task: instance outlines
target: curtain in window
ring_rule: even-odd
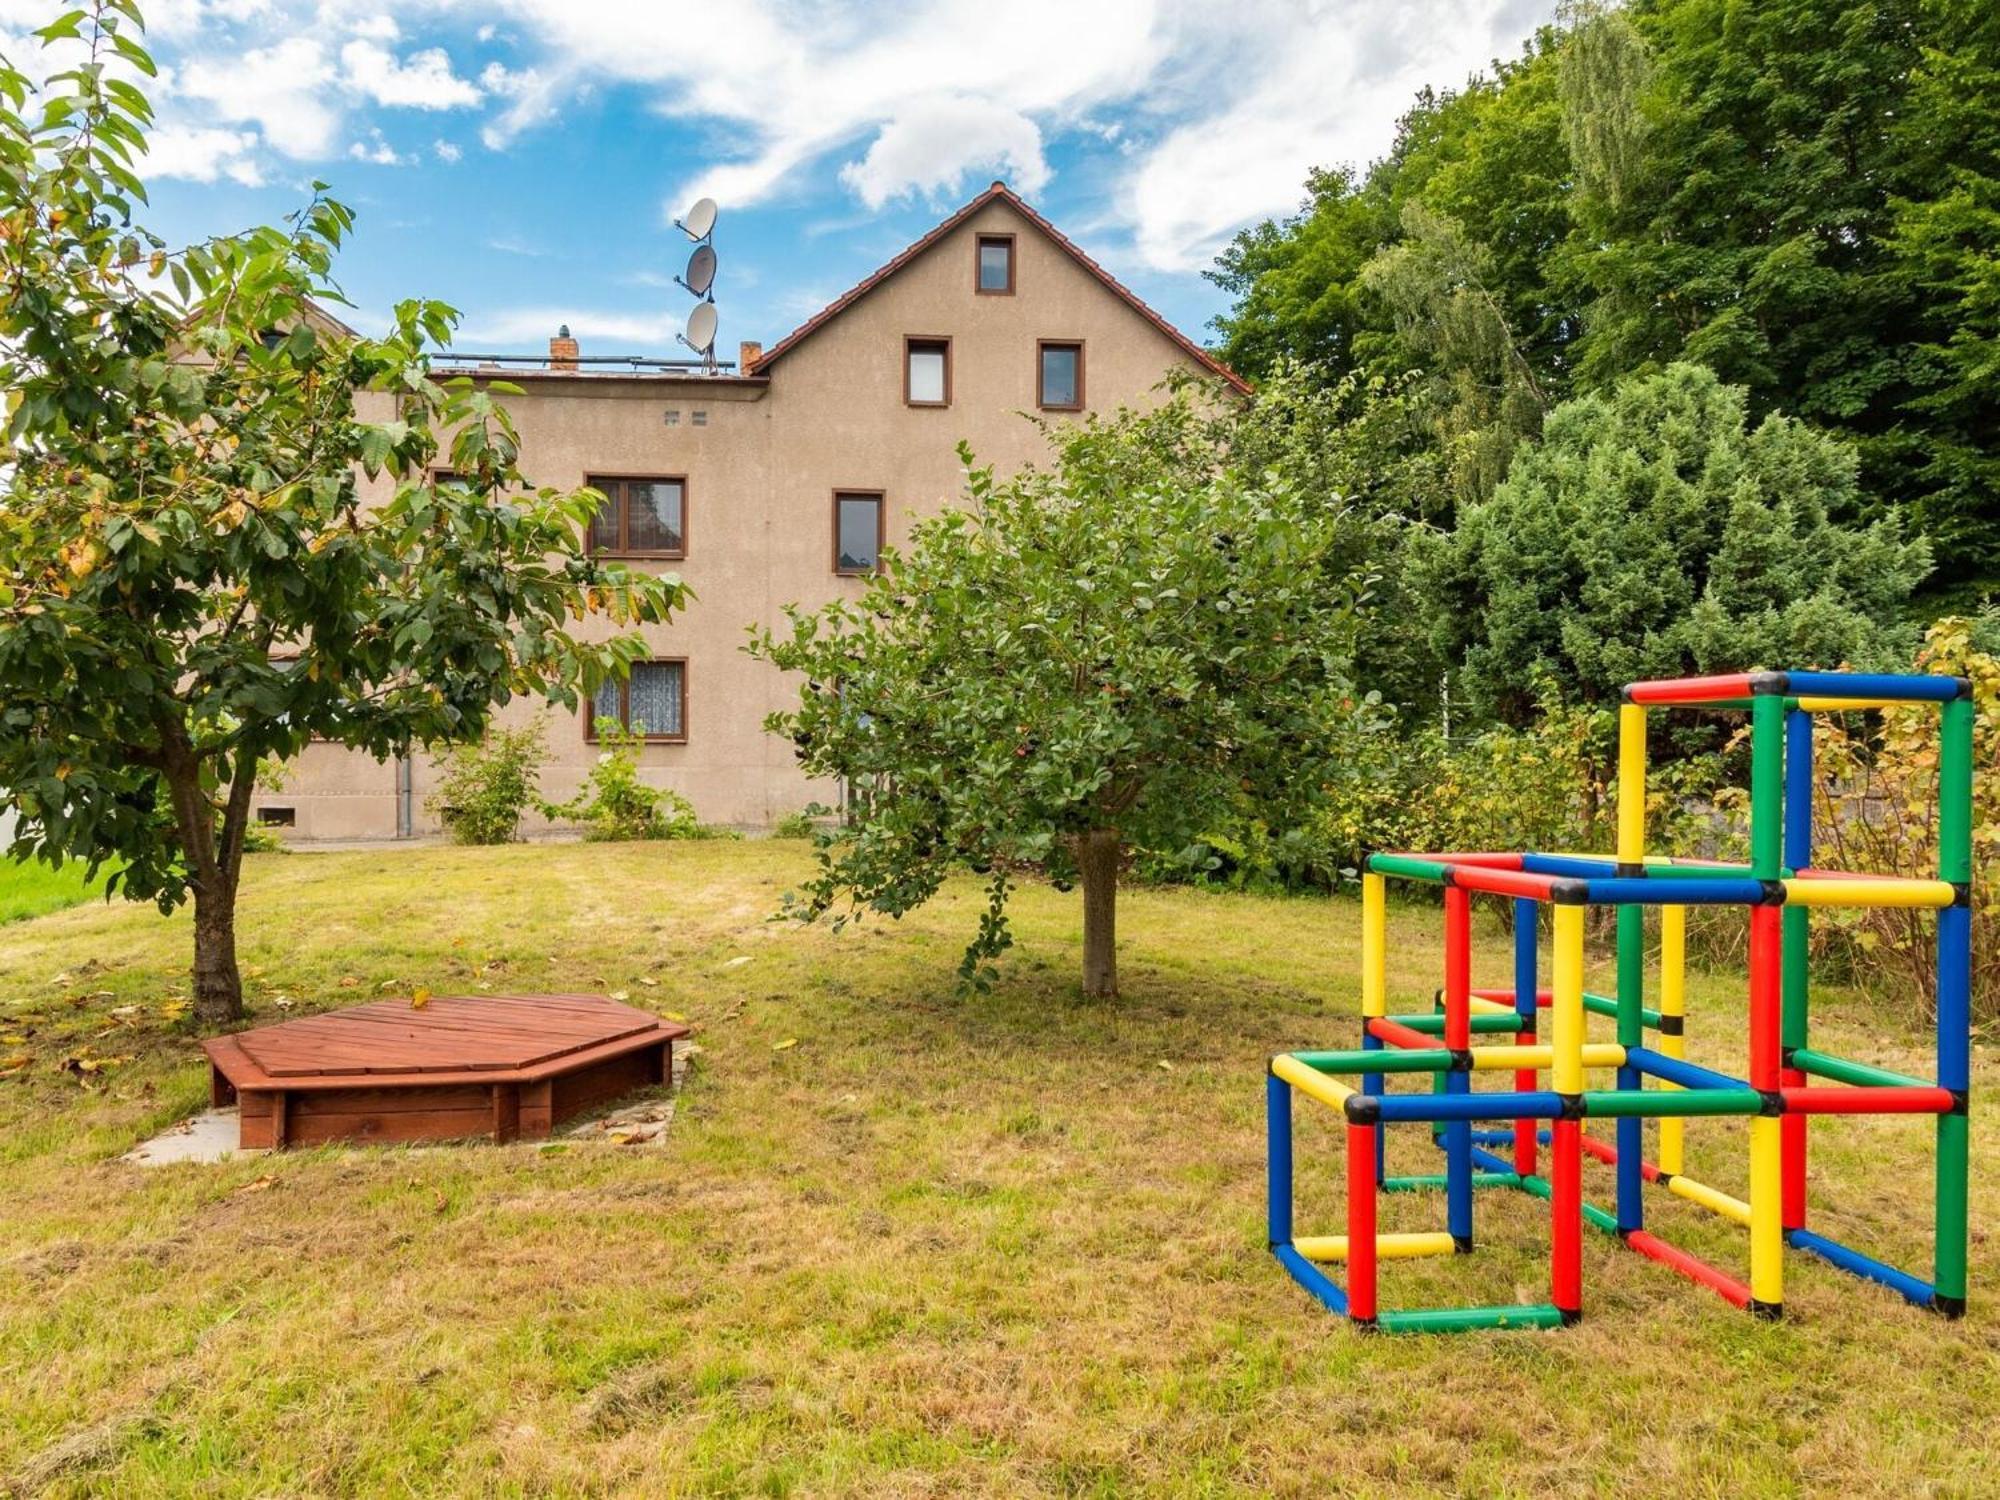
[[[637,552],[682,550],[682,486],[676,482],[628,482],[628,549]]]
[[[680,736],[683,732],[682,715],[682,663],[651,662],[635,664],[630,683],[630,725],[636,731],[642,724],[648,735]]]

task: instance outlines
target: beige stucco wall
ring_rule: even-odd
[[[863,586],[831,572],[832,494],[837,489],[883,490],[888,540],[899,544],[913,519],[959,501],[958,441],[1005,474],[1045,457],[1045,442],[1033,423],[1038,339],[1082,341],[1088,409],[1150,404],[1169,369],[1190,362],[1182,348],[1002,200],[993,201],[776,361],[765,379],[513,374],[526,393],[507,402],[522,437],[522,468],[534,483],[572,487],[594,474],[685,476],[687,556],[681,563],[642,564],[677,570],[698,598],[672,625],[647,631],[657,655],[687,658],[687,743],[647,745],[641,759],[647,779],[686,795],[705,821],[760,826],[816,800],[832,802],[834,788],[810,785],[796,768],[789,744],[763,732],[763,717],[791,702],[797,687],[741,652],[750,623],[780,624],[785,603],[816,604]],[[396,768],[325,745],[311,748],[283,787],[258,802],[293,809],[299,838],[393,837],[397,831]],[[952,404],[945,409],[909,408],[902,399],[905,337],[950,337]],[[568,796],[594,759],[578,713],[553,710],[548,718],[547,796]],[[1015,294],[977,296],[973,276],[976,237],[998,231],[1016,236]],[[433,766],[420,754],[412,769],[415,831],[437,826],[422,804],[436,782]],[[505,716],[519,723],[536,710],[518,703]]]

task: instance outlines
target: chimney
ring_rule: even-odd
[[[737,375],[748,375],[752,373],[752,368],[763,352],[761,342],[745,341],[739,344],[739,353],[737,365]]]
[[[571,335],[568,324],[560,325],[558,334],[549,340],[548,369],[555,371],[574,371],[578,370],[579,344]]]

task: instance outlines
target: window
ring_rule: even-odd
[[[680,425],[681,414],[679,409],[666,409],[664,413],[664,425],[671,427]]]
[[[1015,290],[1014,265],[1014,235],[980,235],[977,240],[975,286],[976,292],[987,295],[1011,295]]]
[[[590,524],[588,546],[593,553],[630,557],[679,558],[686,556],[686,500],[684,478],[642,478],[590,477],[585,482],[606,496]]]
[[[913,406],[947,406],[950,402],[950,342],[949,338],[905,338],[905,380],[904,393],[906,404]]]
[[[878,567],[883,539],[883,494],[878,491],[841,491],[834,494],[834,571],[838,574],[868,574]]]
[[[1043,409],[1077,410],[1083,407],[1084,352],[1081,342],[1045,341],[1038,342],[1037,405]]]
[[[693,426],[706,426],[708,422],[708,412],[704,409],[694,409],[691,414]]]
[[[257,820],[259,825],[265,827],[284,827],[288,828],[296,826],[296,808],[288,806],[264,805],[257,809]]]
[[[608,681],[600,687],[586,721],[586,739],[596,740],[596,723],[600,718],[612,720],[627,730],[642,730],[647,741],[676,742],[686,741],[686,665],[684,659],[656,659],[634,663],[627,681]]]

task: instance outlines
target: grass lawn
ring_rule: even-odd
[[[82,864],[70,863],[58,870],[39,862],[23,863],[0,859],[0,924],[43,915],[76,905],[101,892],[103,882],[86,880]]]
[[[667,1149],[313,1150],[213,1167],[132,1170],[114,1159],[140,1137],[205,1104],[206,1072],[173,997],[184,992],[189,924],[138,906],[91,904],[8,928],[0,953],[0,1060],[26,1053],[0,1090],[0,1472],[70,1495],[1238,1494],[1716,1495],[1992,1493],[1998,1488],[2000,1136],[1991,1110],[1974,1113],[1972,1314],[1950,1325],[1796,1254],[1788,1259],[1787,1322],[1766,1326],[1587,1229],[1585,1324],[1563,1332],[1368,1339],[1321,1313],[1266,1254],[1262,1220],[1262,1060],[1277,1048],[1351,1044],[1356,907],[1173,890],[1125,896],[1122,1002],[1078,997],[1079,899],[1031,888],[1020,895],[1020,940],[993,995],[957,998],[950,976],[978,899],[969,883],[912,920],[835,935],[762,921],[809,858],[802,843],[746,843],[298,855],[249,861],[240,929],[257,1020],[407,989],[612,989],[697,1022],[700,1053]],[[1815,1125],[1815,1215],[1825,1230],[1905,1265],[1928,1269],[1928,1122],[1877,1118]],[[1384,1266],[1388,1304],[1546,1299],[1546,1210],[1518,1193],[1482,1194],[1476,1255]],[[1818,995],[1815,1040],[1832,1050],[1927,1074],[1916,1008]],[[1300,1108],[1301,1232],[1340,1230],[1333,1124]],[[1740,1064],[1740,980],[1696,976],[1691,1055]],[[1427,1003],[1440,966],[1432,912],[1395,913],[1391,978],[1406,1003]],[[1742,1231],[1656,1191],[1647,1208],[1666,1236],[1740,1270]],[[1691,1171],[1742,1193],[1744,1125],[1690,1122]],[[1442,1227],[1442,1200],[1393,1197],[1383,1227]],[[1391,1171],[1435,1170],[1435,1153],[1412,1133],[1392,1146]],[[1505,982],[1504,942],[1483,933],[1478,982]],[[75,1056],[128,1059],[79,1076],[57,1066]],[[1592,1194],[1608,1197],[1609,1170],[1587,1164]]]

